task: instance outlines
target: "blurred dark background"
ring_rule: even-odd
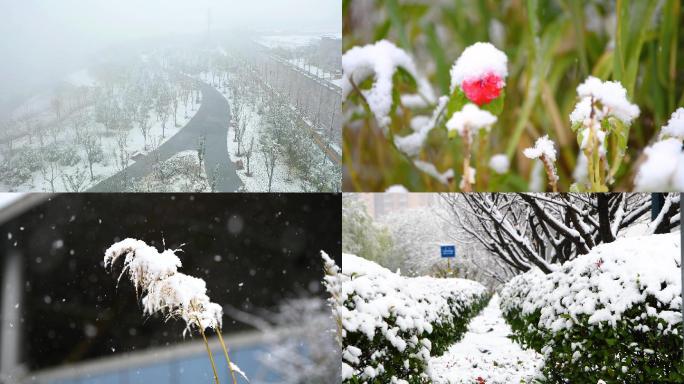
[[[3,223],[0,227],[5,253],[20,252],[25,284],[22,301],[14,307],[19,311],[23,337],[21,356],[30,371],[87,359],[183,342],[183,322],[172,320],[165,324],[160,317],[145,318],[129,281],[124,278],[116,289],[120,265],[111,273],[103,268],[103,252],[114,242],[129,237],[140,239],[158,248],[183,248],[178,254],[184,264],[180,271],[206,280],[209,296],[213,301],[249,312],[272,308],[285,299],[311,295],[323,297],[321,249],[340,262],[341,244],[341,196],[330,194],[66,194],[49,196],[21,215]],[[230,333],[249,328],[225,315],[223,333]]]

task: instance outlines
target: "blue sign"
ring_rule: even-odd
[[[446,258],[454,258],[456,255],[456,250],[455,245],[443,245],[441,246],[440,247],[441,253],[441,257]]]

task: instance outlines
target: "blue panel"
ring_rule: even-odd
[[[50,382],[50,384],[118,384],[122,382],[120,379],[120,372],[114,372],[110,373],[96,375],[86,375],[80,378],[64,380],[59,380]]]
[[[452,258],[456,256],[456,249],[454,245],[443,245],[445,246],[440,246],[441,253],[441,257],[447,257]]]
[[[179,360],[163,360],[151,365],[141,366],[131,366],[116,372],[111,372],[95,375],[88,375],[75,379],[53,381],[48,384],[145,384],[149,383],[158,384],[166,383],[175,384],[213,383],[213,374],[210,362],[206,354],[202,353]],[[282,379],[279,376],[262,365],[260,361],[260,355],[268,353],[268,345],[253,345],[230,350],[231,360],[241,368],[253,382],[276,382]],[[220,382],[232,382],[222,349],[212,350]],[[239,384],[247,384],[248,382],[237,375]]]
[[[171,365],[167,362],[163,363],[132,369],[127,372],[128,379],[125,383],[129,384],[165,383],[171,383],[171,375],[172,377]]]

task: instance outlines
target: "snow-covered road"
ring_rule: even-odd
[[[519,345],[508,338],[511,333],[511,329],[503,318],[500,308],[500,298],[496,293],[490,301],[487,307],[476,317],[470,323],[469,330],[461,341],[453,345],[441,356],[432,358],[429,363],[433,382],[453,384],[458,383],[466,383],[471,384],[480,382],[489,384],[530,383],[543,361],[541,355],[532,350],[525,350]]]
[[[141,178],[152,172],[154,165],[161,161],[166,160],[181,152],[188,150],[197,150],[199,139],[204,137],[206,146],[205,163],[205,168],[208,179],[216,178],[215,185],[216,192],[236,192],[242,184],[236,172],[235,165],[230,161],[226,147],[227,137],[227,128],[230,117],[230,111],[227,101],[218,91],[208,84],[199,82],[202,93],[202,102],[199,110],[186,126],[158,148],[120,172],[94,186],[90,192],[103,192],[120,191],[128,180]]]

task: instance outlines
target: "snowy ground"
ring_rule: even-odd
[[[232,125],[229,129],[227,145],[230,156],[232,162],[243,161],[243,169],[238,169],[237,173],[244,185],[244,190],[254,192],[263,192],[268,191],[268,175],[264,159],[263,154],[258,151],[258,139],[259,117],[251,106],[245,106],[245,111],[252,114],[252,123],[247,125],[245,133],[245,147],[249,148],[249,144],[254,137],[254,143],[253,152],[250,159],[250,175],[247,175],[246,160],[245,156],[237,157],[237,144],[234,140],[234,128]],[[295,180],[291,177],[288,178],[288,170],[286,164],[280,159],[276,164],[271,189],[272,192],[295,192],[302,191],[301,181]]]
[[[196,150],[187,150],[178,153],[157,166],[154,171],[141,180],[137,181],[135,189],[138,192],[211,192],[211,187],[204,166],[200,166]],[[162,171],[165,176],[160,178]]]
[[[166,123],[164,135],[162,135],[162,124],[150,113],[148,124],[151,128],[148,135],[146,149],[143,135],[139,128],[134,125],[127,131],[126,137],[128,155],[145,154],[162,144],[179,131],[195,114],[200,107],[197,103],[188,108],[186,117],[184,108],[180,102],[176,119],[178,126],[174,127],[172,115]],[[93,165],[94,180],[90,179],[89,171],[86,179],[81,190],[86,190],[99,182],[116,173],[120,170],[116,163],[114,152],[118,152],[118,133],[108,132],[103,125],[94,121],[94,107],[90,106],[82,112],[88,115],[87,129],[92,129],[98,135],[104,154],[104,161]],[[69,116],[58,122],[50,117],[47,110],[43,122],[52,125],[59,124],[58,133],[56,144],[49,133],[45,133],[45,144],[50,145],[75,146],[82,161],[73,166],[60,166],[58,175],[54,182],[55,191],[69,191],[60,175],[73,175],[83,171],[88,167],[83,152],[78,146],[73,144],[75,140],[75,135],[71,127],[74,115]],[[27,183],[11,188],[0,180],[0,186],[3,190],[26,191],[41,191],[52,192],[52,188],[48,179],[39,170],[32,173],[32,178]],[[16,151],[19,153],[27,149],[40,150],[38,138],[23,137],[15,142]],[[131,158],[129,165],[133,163]]]
[[[499,306],[500,302],[499,295],[495,294],[485,309],[470,322],[469,330],[461,341],[453,345],[441,356],[432,358],[429,363],[431,368],[433,382],[450,384],[461,383],[477,383],[480,377],[488,384],[530,383],[532,378],[536,376],[537,371],[543,362],[542,356],[532,350],[524,350],[507,337],[512,333],[510,328],[503,318]]]
[[[335,75],[320,68],[314,65],[312,65],[300,59],[291,59],[287,61],[293,65],[307,72],[316,77],[327,80],[341,87],[342,82],[342,78],[341,74],[336,77]]]

